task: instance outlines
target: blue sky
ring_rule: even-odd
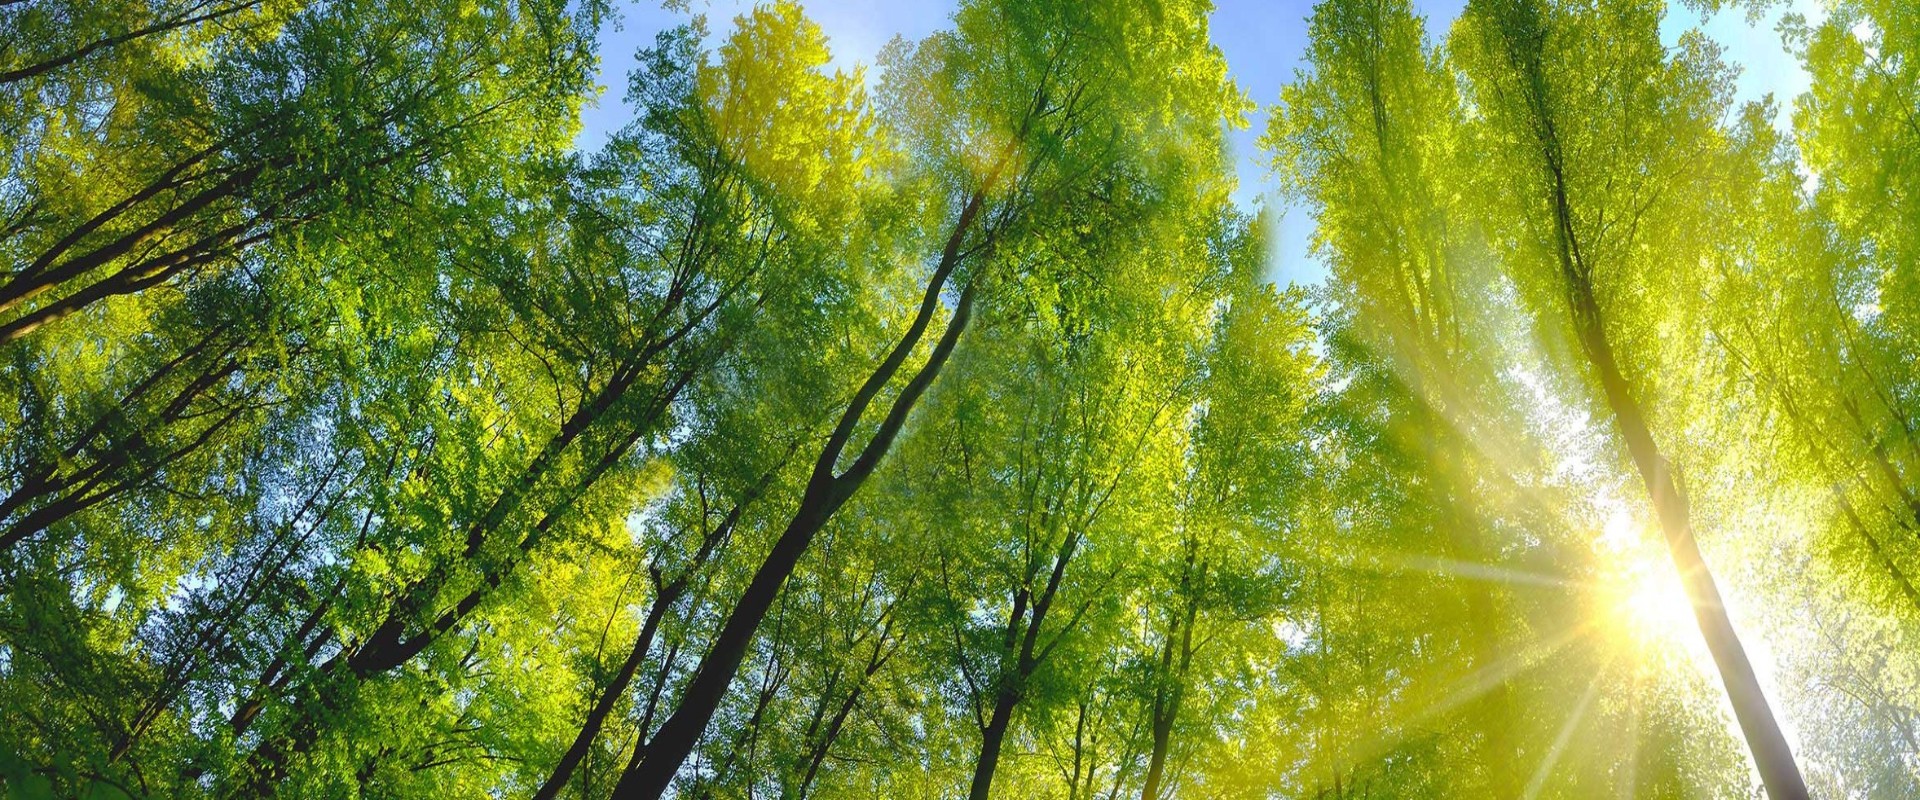
[[[1301,66],[1311,0],[1218,0],[1211,22],[1213,39],[1226,56],[1233,77],[1261,108],[1252,115],[1248,128],[1231,132],[1240,184],[1237,200],[1244,205],[1274,201],[1272,183],[1255,143],[1266,122],[1265,107],[1277,100],[1280,89]],[[1772,92],[1780,104],[1779,127],[1786,128],[1789,101],[1807,87],[1807,76],[1783,45],[1775,27],[1780,14],[1793,10],[1816,22],[1824,16],[1817,0],[1794,0],[1754,24],[1748,24],[1742,11],[1725,11],[1706,17],[1681,7],[1672,7],[1662,27],[1663,40],[1672,45],[1686,29],[1698,27],[1725,49],[1725,59],[1742,67],[1736,90],[1739,101],[1756,100]],[[871,64],[881,47],[896,35],[917,39],[945,26],[954,0],[801,0],[806,12],[827,34],[838,67]],[[619,3],[619,19],[601,31],[602,72],[598,83],[605,88],[597,105],[585,112],[580,146],[593,148],[630,117],[621,99],[634,53],[659,31],[686,20],[689,12],[667,10],[656,0],[629,0]],[[1305,209],[1286,209],[1280,221],[1269,271],[1278,283],[1313,284],[1323,280],[1327,271],[1307,253],[1314,223]],[[707,15],[712,31],[724,33],[733,17],[753,7],[753,0],[689,0],[690,12]],[[1428,20],[1429,35],[1438,39],[1462,9],[1465,0],[1415,0],[1415,6]]]

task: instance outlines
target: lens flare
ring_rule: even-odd
[[[1640,650],[1646,661],[1665,661],[1667,655],[1683,654],[1698,637],[1692,606],[1661,542],[1640,529],[1624,506],[1614,508],[1595,547],[1601,556],[1600,595],[1602,615],[1614,633]]]
[[[1619,605],[1626,627],[1636,641],[1646,644],[1670,644],[1682,641],[1695,624],[1691,605],[1681,584],[1670,565],[1656,563],[1648,565],[1629,584]]]

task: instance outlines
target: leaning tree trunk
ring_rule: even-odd
[[[947,284],[965,257],[962,247],[971,232],[1000,171],[997,165],[960,213],[912,322],[883,362],[864,381],[820,453],[796,511],[732,609],[685,689],[680,703],[650,742],[636,749],[634,764],[621,776],[612,794],[617,798],[657,798],[665,794],[675,776],[707,728],[731,684],[762,621],[815,536],[864,483],[884,456],[916,403],[939,374],[967,326],[978,282],[970,280],[962,291],[945,328],[927,358],[892,401],[880,425],[844,472],[836,472],[842,455],[877,395],[906,367],[906,361],[927,334]]]
[[[1555,144],[1549,137],[1546,150],[1553,195],[1559,262],[1567,287],[1570,310],[1580,344],[1600,380],[1605,400],[1649,495],[1702,634],[1712,656],[1763,783],[1773,800],[1803,800],[1809,794],[1790,749],[1726,610],[1715,581],[1700,552],[1690,524],[1690,510],[1687,497],[1676,482],[1668,461],[1660,452],[1607,337],[1602,316],[1573,229],[1573,220]],[[1552,126],[1543,123],[1544,136],[1551,137]]]
[[[1688,501],[1651,436],[1643,414],[1618,367],[1606,337],[1590,285],[1580,280],[1573,288],[1575,317],[1583,347],[1600,375],[1609,408],[1651,498],[1675,566],[1679,572],[1700,629],[1719,672],[1734,711],[1769,796],[1776,800],[1802,800],[1809,795],[1789,747],[1725,608],[1716,583],[1699,550],[1690,523]]]

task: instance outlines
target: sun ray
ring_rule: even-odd
[[[1436,576],[1490,582],[1519,587],[1539,587],[1580,590],[1590,587],[1591,583],[1551,574],[1521,570],[1481,563],[1434,557],[1390,554],[1379,559],[1391,571],[1414,572]]]
[[[1637,793],[1641,729],[1640,700],[1642,688],[1642,675],[1637,671],[1630,671],[1627,696],[1628,736],[1620,738],[1620,746],[1625,752],[1625,763],[1624,779],[1618,783],[1619,795],[1624,800],[1631,800]]]
[[[1523,796],[1524,800],[1533,800],[1539,796],[1558,761],[1565,751],[1578,727],[1598,693],[1601,680],[1608,670],[1604,665],[1594,676],[1573,710],[1561,727],[1546,755],[1530,780]]]
[[[1538,667],[1576,642],[1593,634],[1594,624],[1590,621],[1569,628],[1509,656],[1481,667],[1463,676],[1445,689],[1432,701],[1416,708],[1384,727],[1369,740],[1356,744],[1353,749],[1356,760],[1364,760],[1384,754],[1422,723],[1442,717],[1486,695],[1498,687]]]
[[[1415,714],[1408,722],[1413,722],[1447,713],[1483,696],[1497,687],[1540,665],[1578,640],[1591,634],[1594,626],[1590,622],[1574,626],[1553,637],[1540,641],[1512,655],[1481,667],[1469,673],[1443,693],[1438,700]]]

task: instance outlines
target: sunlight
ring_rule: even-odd
[[[1559,760],[1566,750],[1574,734],[1584,720],[1594,700],[1599,693],[1601,676],[1606,671],[1602,669],[1589,683],[1576,706],[1563,723],[1547,753],[1535,771],[1527,786],[1523,795],[1524,800],[1532,800],[1539,797]]]
[[[1650,662],[1660,662],[1689,653],[1698,641],[1697,626],[1689,600],[1662,542],[1642,529],[1624,504],[1614,501],[1601,503],[1610,510],[1604,529],[1595,546],[1602,560],[1599,613],[1606,618],[1603,624],[1618,638],[1633,645]]]
[[[1653,564],[1627,587],[1619,608],[1636,643],[1668,645],[1683,642],[1695,626],[1693,611],[1684,589],[1669,564]]]

